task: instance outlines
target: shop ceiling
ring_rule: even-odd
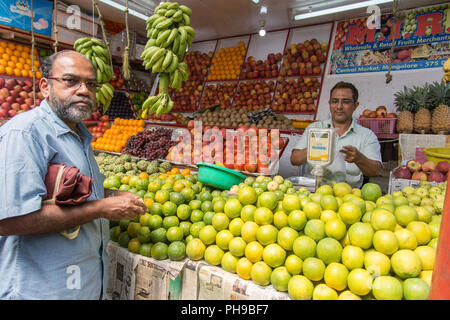
[[[267,31],[341,20],[356,17],[367,16],[366,8],[362,8],[304,20],[297,21],[293,20],[293,9],[298,8],[307,8],[325,4],[329,5],[333,1],[315,0],[207,0],[181,0],[177,2],[192,8],[191,24],[196,30],[195,41],[206,40],[254,33],[258,33],[263,19]],[[103,0],[97,0],[102,14],[106,18],[110,20],[124,23],[124,12],[101,2]],[[159,4],[160,0],[129,0],[129,7],[146,14],[151,15],[155,6]],[[399,0],[399,10],[439,4],[445,2],[433,0]],[[129,21],[130,29],[136,31],[140,36],[145,36],[145,21],[129,14]],[[92,13],[92,0],[68,0],[64,3],[79,5],[85,13]],[[392,11],[393,2],[379,5],[383,12]],[[344,4],[362,2],[356,1],[335,0],[337,6]],[[263,4],[267,7],[267,14],[262,15],[259,10]],[[121,4],[125,4],[125,0],[106,0]]]

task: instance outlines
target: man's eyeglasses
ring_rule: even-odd
[[[333,98],[328,102],[332,105],[335,105],[339,104],[340,101],[343,105],[348,106],[353,104],[354,102],[353,100],[349,99],[340,99],[342,100]]]
[[[47,77],[47,79],[60,81],[61,82],[68,88],[69,88],[75,91],[79,89],[83,83],[85,84],[86,88],[90,91],[94,91],[101,86],[96,82],[98,81],[88,80],[83,80],[79,78],[67,77]]]

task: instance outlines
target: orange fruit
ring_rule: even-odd
[[[11,67],[7,67],[5,68],[6,74],[11,75],[13,75],[13,69]]]

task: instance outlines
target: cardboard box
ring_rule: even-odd
[[[90,37],[93,35],[90,35],[73,30],[62,27],[58,27],[58,34],[57,32],[58,38],[58,42],[67,44],[72,45],[73,45],[76,40],[80,38]],[[52,34],[52,39],[55,40],[55,35],[53,31]]]
[[[77,31],[83,33],[88,34],[92,37],[92,34],[96,35],[99,27],[98,19],[96,17],[94,24],[92,18],[93,17],[78,11],[75,11],[67,5],[63,3],[58,3],[57,7],[56,22],[59,30],[59,26],[63,27],[70,30]],[[79,17],[80,20],[79,29],[71,29],[70,24],[71,20]],[[76,6],[72,7],[76,9]]]
[[[390,172],[389,183],[389,189],[388,193],[390,194],[395,191],[401,191],[404,187],[409,186],[413,186],[411,187],[418,188],[419,186],[421,181],[408,179],[401,179],[395,178],[394,174],[392,173],[399,167],[397,167]],[[443,183],[431,182],[430,181],[431,186],[434,186]]]

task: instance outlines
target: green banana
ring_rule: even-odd
[[[160,48],[155,46],[151,46],[153,47],[149,47],[146,51],[145,49],[143,53],[143,56],[140,57],[143,58],[144,61],[150,60],[150,59],[153,55],[153,54],[157,52]]]
[[[179,60],[178,59],[177,55],[170,51],[173,57],[172,56],[171,64],[166,68],[165,68],[164,72],[170,73],[174,71],[177,68]]]
[[[143,104],[142,107],[142,109],[147,109],[151,107],[158,99],[158,96],[149,96]]]
[[[180,37],[177,31],[177,34],[173,42],[172,49],[173,52],[176,53],[177,53],[179,48],[180,42]]]
[[[156,42],[156,39],[149,39],[147,42],[145,47],[144,50],[149,48],[150,47],[155,46]]]
[[[156,40],[161,30],[159,30],[155,28],[154,27],[150,37],[151,39],[155,39]]]
[[[92,57],[96,60],[98,68],[104,73],[106,68],[105,69],[105,65],[103,61],[104,60],[102,60],[98,57],[96,56]]]
[[[163,113],[167,113],[171,111],[174,105],[174,102],[171,100],[170,100],[166,107],[167,108],[165,108]]]
[[[144,109],[148,109],[151,104],[150,97],[146,99],[143,103],[141,107],[142,111]]]
[[[163,70],[162,65],[165,57],[163,54],[158,60],[158,61],[153,64],[152,69],[152,73],[158,73],[162,71]]]
[[[164,22],[162,21],[167,20],[167,18],[163,16],[160,16],[160,17],[154,20],[151,26],[153,28],[157,27],[155,26],[157,25],[161,22]]]
[[[162,44],[162,47],[165,48],[169,46],[174,40],[176,36],[178,31],[177,28],[173,28],[172,30],[171,28],[170,34],[166,41]]]
[[[183,13],[187,14],[189,16],[193,15],[192,14],[192,10],[188,7],[184,5],[180,5],[179,8],[179,9],[183,11]]]
[[[96,61],[95,56],[92,56],[90,60],[92,63],[95,69],[98,69],[99,68]]]
[[[103,73],[99,70],[101,69],[96,69],[97,77],[97,81],[98,83],[102,83],[104,82],[103,79]]]
[[[111,100],[108,100],[103,106],[103,113],[105,113],[108,109],[111,103]]]
[[[174,55],[173,54],[170,50],[167,50],[166,55],[165,53],[165,57],[162,64],[162,70],[164,70],[170,65]]]
[[[114,95],[114,89],[111,84],[107,83],[103,85],[102,88],[106,88],[103,90],[108,93],[110,98],[112,99]]]
[[[151,114],[152,114],[159,108],[161,101],[162,96],[160,95],[156,96],[157,99],[156,102],[151,105],[148,110],[150,111],[147,111]]]
[[[156,45],[159,46],[167,40],[171,33],[171,31],[170,29],[166,29],[165,31],[159,33],[157,38],[156,41]]]
[[[182,43],[180,43],[180,46],[178,52],[179,60],[182,61],[184,57],[188,43],[187,45],[187,42]]]
[[[184,29],[193,39],[195,36],[195,29],[190,26],[187,25],[180,28]]]
[[[158,29],[165,29],[169,27],[173,22],[173,19],[171,18],[165,18],[167,19],[157,24],[155,28]]]
[[[105,45],[104,43],[97,39],[93,38],[91,40],[92,43],[97,45],[101,47],[104,47]]]
[[[169,17],[173,16],[173,14],[178,10],[172,9],[170,9],[166,11],[164,15],[164,16],[169,18]]]
[[[173,14],[172,18],[176,21],[176,19],[181,19],[182,17],[183,12],[182,10],[178,10],[174,13],[176,14]]]
[[[187,33],[186,29],[182,28],[184,27],[179,27],[178,29],[180,36],[180,43],[187,42],[187,37],[188,33]]]
[[[76,51],[79,51],[79,48],[81,48],[81,46],[85,43],[91,39],[89,38],[81,38],[77,39],[74,43],[74,47]]]
[[[175,10],[179,8],[179,4],[176,2],[169,2],[167,6],[167,9],[171,10],[173,9]]]
[[[156,14],[154,14],[148,18],[146,22],[147,26],[147,31],[150,28],[154,21],[160,17],[160,15]]]
[[[184,23],[186,26],[190,26],[190,18],[187,14],[183,13],[182,16]]]
[[[156,10],[161,9],[159,8],[166,9],[167,9],[169,4],[169,2],[163,2],[159,4],[155,9]]]
[[[150,66],[153,66],[160,58],[160,57],[164,55],[166,50],[163,48],[159,48],[152,56],[150,60]]]
[[[178,88],[181,83],[181,79],[179,70],[177,69],[171,74],[172,76],[172,80],[170,82],[170,87],[174,89],[180,89]]]
[[[168,10],[163,8],[160,9],[158,9],[158,10],[154,12],[157,14],[162,16],[166,16],[165,15]]]

